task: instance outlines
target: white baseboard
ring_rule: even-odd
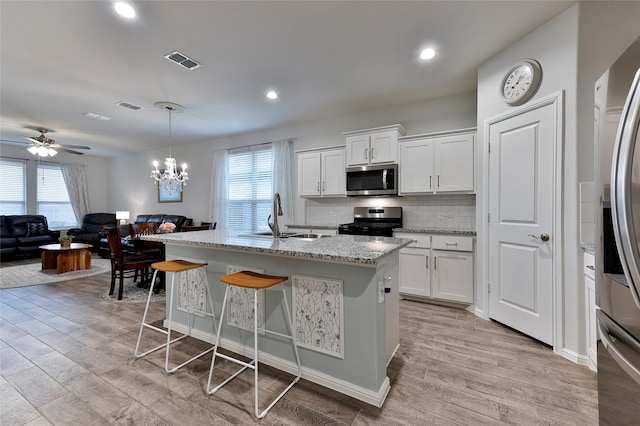
[[[385,378],[380,389],[376,392],[353,384],[310,368],[302,366],[302,378],[309,381],[336,391],[377,407],[381,408],[390,390],[390,382],[388,377]],[[280,370],[293,374],[297,374],[297,364],[264,352],[260,354],[260,362]],[[222,338],[220,342],[220,347],[248,357],[253,357],[253,347],[242,345],[230,340]],[[197,339],[211,343],[215,343],[214,335],[197,330],[192,330],[191,336]],[[181,333],[185,333],[189,330],[187,326],[180,324],[174,324],[171,330]],[[165,318],[163,325],[165,327],[169,326]]]
[[[588,366],[589,365],[589,361],[587,356],[585,355],[579,354],[567,349],[562,349],[558,352],[555,353],[557,353],[561,356],[577,364],[582,365]]]

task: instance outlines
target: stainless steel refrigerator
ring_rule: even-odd
[[[630,62],[635,68],[635,77],[623,85],[629,87],[622,111],[617,111],[620,117],[613,142],[612,158],[607,158],[607,149],[599,149],[600,162],[610,161],[611,173],[609,183],[603,178],[601,211],[596,244],[597,267],[603,268],[596,276],[596,318],[599,337],[597,352],[599,418],[601,425],[640,425],[640,191],[640,71],[638,64],[640,57],[636,48],[631,58],[626,58],[628,67]],[[609,90],[613,86],[611,74],[608,81]]]

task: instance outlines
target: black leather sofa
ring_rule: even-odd
[[[104,226],[115,226],[118,224],[114,213],[89,213],[84,216],[81,228],[73,228],[68,230],[67,234],[74,236],[73,242],[78,243],[93,244],[91,251],[96,252],[98,251],[101,243],[101,240],[106,237],[104,230]]]
[[[170,222],[176,225],[174,232],[180,232],[183,225],[184,226],[188,226],[192,223],[192,219],[184,216],[178,215],[152,214],[143,214],[136,217],[134,223],[156,223],[158,227],[160,224]],[[107,238],[105,236],[100,239],[98,253],[103,258],[110,258],[110,251]],[[128,225],[121,225],[120,228],[121,235],[123,239],[123,249],[127,250],[129,248],[129,244],[124,239],[124,238],[130,234]]]
[[[0,257],[5,258],[20,256],[40,256],[41,251],[38,246],[49,244],[59,243],[60,231],[55,231],[48,229],[48,225],[47,218],[42,215],[2,215],[0,218]]]

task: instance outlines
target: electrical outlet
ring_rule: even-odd
[[[385,296],[385,292],[384,279],[383,281],[382,279],[378,281],[378,303],[380,304],[384,302]]]

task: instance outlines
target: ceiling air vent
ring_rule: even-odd
[[[111,118],[109,117],[94,113],[90,112],[81,113],[87,117],[100,120],[105,121],[111,120]]]
[[[193,70],[197,68],[201,65],[194,60],[181,53],[177,51],[175,51],[164,56],[166,58],[175,63],[181,66],[190,70]]]
[[[115,103],[120,106],[134,110],[140,110],[142,107],[132,104],[122,101]]]

